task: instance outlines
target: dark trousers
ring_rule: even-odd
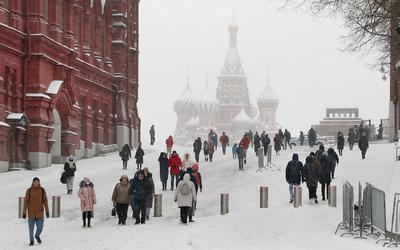
[[[317,199],[317,187],[309,187],[308,185],[309,197],[310,201],[312,199]]]
[[[84,212],[82,213],[83,225],[86,226],[86,218],[87,220],[87,226],[91,227],[90,226],[90,222],[93,215],[92,216],[92,211],[86,211],[88,212]]]
[[[153,145],[154,145],[155,139],[155,137],[151,137],[151,141],[150,144]]]
[[[208,160],[208,154],[203,155],[205,156],[205,162],[209,161]]]
[[[195,159],[197,163],[199,162],[199,158],[200,152],[195,152]]]
[[[167,179],[162,179],[162,190],[167,190]]]
[[[139,222],[143,223],[145,222],[146,212],[146,200],[139,200],[135,199],[135,203],[134,216],[136,220],[136,223],[140,223]]]
[[[268,145],[263,145],[264,149],[264,156],[267,156],[268,149]]]
[[[127,161],[123,161],[123,168],[124,170],[127,169]]]
[[[225,156],[226,153],[226,145],[222,145],[222,151]]]
[[[330,186],[330,182],[328,183],[321,183],[321,188],[322,198],[325,199],[325,189],[326,191],[326,196],[327,200],[329,198],[329,194],[328,191]]]
[[[124,204],[116,203],[116,210],[119,220],[118,224],[122,224],[125,225],[127,217],[127,213],[129,204]]]
[[[243,170],[244,159],[239,157],[238,156],[239,164],[239,170]]]
[[[186,206],[184,207],[180,207],[180,215],[182,223],[187,223],[189,214],[190,207]]]
[[[352,150],[353,148],[354,143],[350,142],[349,143],[349,149]]]
[[[363,159],[365,159],[366,151],[367,150],[361,150],[362,158]]]
[[[336,165],[335,163],[334,165],[332,165],[331,177],[333,180],[334,177]]]
[[[342,155],[343,149],[338,149],[340,157]]]
[[[137,163],[137,170],[141,170],[142,168],[142,163]]]
[[[174,180],[175,182],[175,186],[179,185],[178,184],[179,175],[175,175],[171,174],[171,190],[175,189],[174,188]]]
[[[213,158],[213,153],[210,153],[209,156],[209,161],[212,162]]]

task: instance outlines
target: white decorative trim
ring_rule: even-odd
[[[50,129],[54,129],[54,127],[48,126],[44,124],[37,123],[34,123],[30,124],[30,127],[41,127]]]
[[[75,132],[67,130],[62,130],[61,133],[65,133],[74,135],[79,136],[79,134]]]
[[[51,100],[51,99],[48,95],[41,93],[26,93],[26,97],[32,97],[39,98],[43,98]]]

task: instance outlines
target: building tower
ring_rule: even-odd
[[[279,100],[278,98],[273,91],[270,84],[270,79],[268,75],[267,81],[267,85],[259,97],[257,101],[259,112],[259,120],[260,122],[265,128],[269,133],[274,133],[275,131],[278,127],[276,120],[276,114],[277,108],[279,104]]]
[[[230,37],[230,42],[228,52],[218,80],[219,80],[217,91],[217,98],[219,103],[218,118],[218,128],[221,130],[230,131],[232,119],[240,112],[242,107],[249,116],[252,116],[252,112],[246,80],[247,79],[242,66],[237,46],[237,34],[239,29],[234,20],[232,24],[228,26]]]
[[[183,92],[178,100],[174,104],[174,109],[177,115],[177,120],[175,133],[174,138],[175,136],[175,141],[179,144],[184,144],[188,135],[187,126],[188,121],[192,118],[195,107],[195,99],[189,85],[189,77],[187,76],[186,86]]]
[[[217,121],[218,109],[218,102],[214,95],[210,92],[208,84],[208,80],[207,78],[205,90],[201,96],[198,100],[197,108],[199,120],[198,128],[196,132],[196,136],[199,136],[203,138],[207,136],[210,129],[214,129],[215,131]]]

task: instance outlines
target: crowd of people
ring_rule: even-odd
[[[160,179],[163,192],[168,190],[168,179],[170,178],[170,191],[174,191],[174,199],[180,210],[180,223],[194,222],[193,215],[196,208],[198,191],[202,192],[203,188],[202,179],[199,169],[200,155],[203,151],[205,162],[211,162],[220,142],[222,154],[225,155],[230,144],[230,137],[224,131],[219,138],[215,130],[210,130],[207,140],[202,141],[200,137],[196,138],[193,143],[194,161],[189,153],[185,153],[182,158],[174,148],[174,141],[172,135],[165,140],[166,152],[161,152],[158,158]],[[326,150],[323,144],[319,144],[318,150],[309,154],[306,158],[304,166],[297,153],[293,154],[292,159],[287,165],[285,174],[286,180],[289,185],[289,203],[293,202],[293,187],[305,182],[308,188],[310,201],[318,202],[317,194],[318,184],[320,182],[322,200],[328,199],[328,190],[331,182],[335,177],[335,170],[343,151],[346,141],[342,132],[337,133],[337,148],[339,156],[333,148]],[[144,224],[149,218],[155,192],[155,186],[152,174],[147,167],[142,168],[144,161],[145,152],[139,143],[134,156],[136,163],[136,171],[131,179],[126,175],[121,176],[112,193],[111,199],[113,206],[113,212],[118,218],[118,225],[126,225],[129,207],[131,207],[133,212],[132,216],[135,220],[135,224]],[[253,148],[256,157],[260,152],[266,157],[272,144],[277,156],[282,149],[292,149],[290,133],[286,128],[284,132],[280,129],[272,141],[264,130],[261,134],[250,131],[244,133],[243,137],[232,145],[232,158],[239,162],[239,171],[243,171],[247,163],[248,149]],[[35,177],[30,188],[26,191],[23,217],[28,219],[30,245],[34,245],[34,238],[39,243],[43,242],[40,237],[43,228],[45,214],[49,218],[49,211],[46,191],[40,184],[39,178]],[[94,184],[88,177],[84,177],[79,183],[78,197],[82,214],[82,227],[92,227],[91,220],[96,202],[96,196]],[[361,127],[356,132],[352,127],[349,131],[347,140],[349,145],[351,151],[356,140],[362,154],[364,160],[368,146],[368,130]],[[74,179],[77,166],[74,157],[70,156],[65,164],[60,181],[66,185],[67,194],[73,194]],[[132,149],[127,143],[119,153],[122,161],[122,169],[127,170],[129,161],[132,156]],[[307,136],[310,147],[314,146],[316,142],[316,132],[311,128]],[[150,130],[151,146],[155,141],[154,124]],[[306,137],[301,131],[299,139],[302,146]],[[34,234],[35,224],[37,228]]]

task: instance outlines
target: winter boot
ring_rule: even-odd
[[[35,236],[35,238],[40,245],[42,242],[39,236]]]
[[[289,203],[293,203],[294,199],[292,198],[291,197]]]
[[[139,217],[136,217],[136,220],[135,225],[140,224],[140,220]]]
[[[315,204],[318,204],[318,201],[316,197],[315,200]]]
[[[145,224],[146,217],[141,217],[141,222],[140,220],[141,224]]]
[[[83,226],[81,227],[86,227],[86,220],[84,218],[83,222]]]
[[[34,246],[34,241],[30,241],[29,246]]]
[[[89,228],[91,228],[91,219],[89,214],[87,226]]]

